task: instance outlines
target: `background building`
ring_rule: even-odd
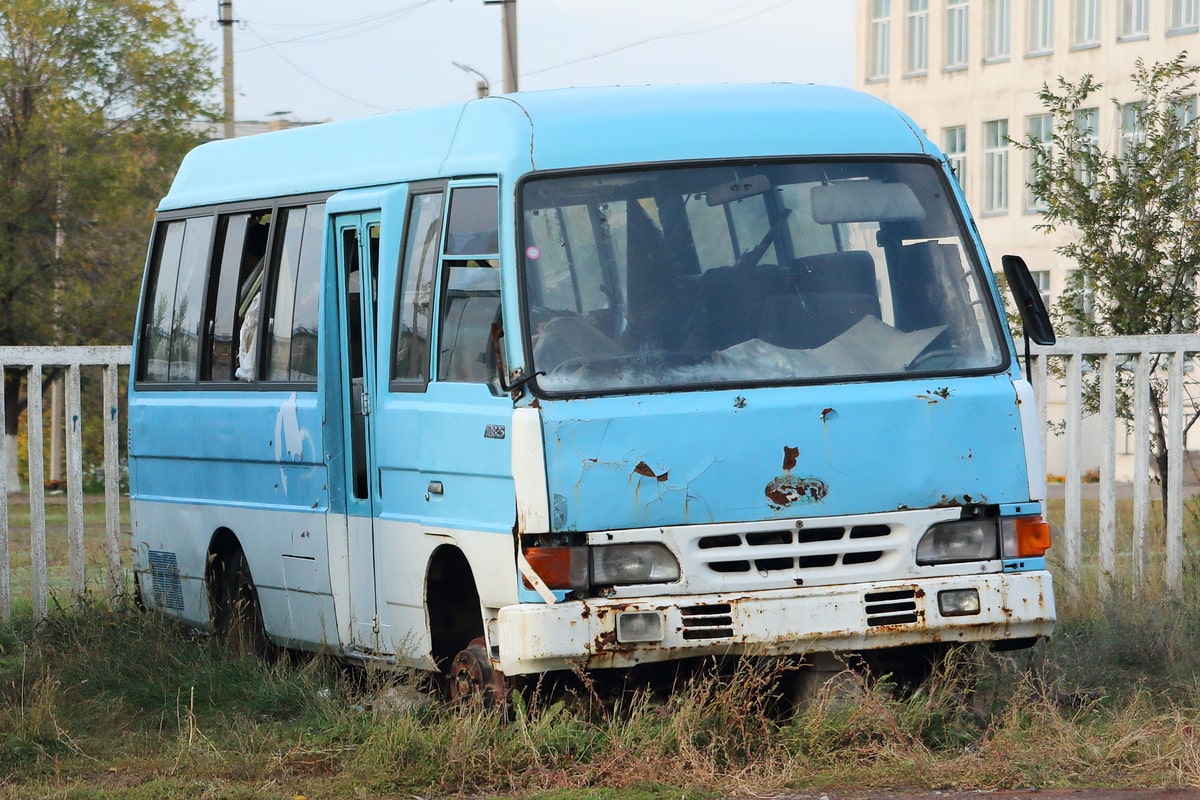
[[[1059,75],[1073,82],[1088,72],[1103,84],[1092,107],[1081,113],[1079,123],[1093,131],[1103,149],[1118,148],[1122,136],[1131,134],[1132,110],[1123,106],[1137,100],[1130,76],[1139,57],[1149,64],[1200,49],[1200,0],[856,0],[856,86],[906,111],[949,157],[972,209],[992,266],[998,270],[1003,253],[1023,255],[1038,282],[1048,306],[1058,297],[1071,264],[1053,251],[1072,234],[1062,230],[1050,236],[1033,228],[1042,219],[1026,185],[1029,175],[1028,155],[1016,149],[1008,139],[1049,138],[1052,124],[1037,96],[1043,85],[1056,86]],[[1047,451],[1051,471],[1061,456],[1052,440]]]
[[[1200,46],[1200,0],[858,0],[856,86],[905,110],[950,157],[975,216],[991,262],[998,267],[1002,253],[1024,255],[1049,301],[1058,296],[1068,266],[1052,250],[1063,240],[1032,230],[1040,218],[1025,185],[1030,171],[1027,158],[1006,140],[1050,136],[1050,119],[1037,98],[1043,84],[1055,85],[1060,75],[1072,81],[1089,72],[1104,84],[1082,124],[1090,126],[1104,147],[1116,147],[1128,128],[1129,117],[1109,100],[1135,101],[1130,78],[1136,60],[1163,61]]]

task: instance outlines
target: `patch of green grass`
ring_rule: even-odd
[[[973,648],[956,651],[917,691],[899,696],[886,684],[848,672],[795,714],[779,714],[780,681],[795,665],[776,659],[709,662],[681,676],[670,694],[638,686],[613,701],[585,675],[528,684],[506,719],[493,710],[427,702],[421,680],[402,672],[342,668],[324,657],[287,658],[273,664],[231,656],[192,631],[122,600],[113,603],[89,594],[76,603],[54,602],[48,619],[34,623],[27,599],[14,594],[14,617],[0,626],[0,798],[338,798],[488,796],[543,800],[725,796],[896,787],[951,790],[1113,785],[1200,786],[1200,614],[1200,582],[1190,575],[1183,594],[1173,595],[1154,582],[1134,601],[1127,586],[1115,585],[1102,592],[1093,579],[1070,581],[1057,576],[1059,624],[1055,639],[1026,651],[1001,655]],[[89,557],[103,564],[98,536],[88,533]],[[52,564],[65,564],[65,550],[50,547]],[[1095,543],[1084,545],[1084,561],[1094,560]]]
[[[848,672],[797,713],[781,715],[772,699],[793,664],[773,659],[707,663],[682,679],[670,695],[639,691],[602,703],[585,675],[566,693],[529,686],[506,720],[492,709],[409,702],[422,691],[410,674],[343,669],[323,657],[284,659],[274,665],[231,656],[171,621],[121,603],[94,602],[55,611],[39,625],[23,615],[0,629],[0,797],[97,798],[495,796],[542,800],[728,796],[732,794],[910,787],[954,789],[1115,785],[1184,786],[1200,783],[1200,689],[1186,677],[1200,674],[1200,630],[1193,624],[1147,624],[1179,613],[1186,601],[1163,598],[1139,608],[1123,605],[1066,607],[1064,636],[1028,651],[1004,655],[969,649],[958,651],[916,692],[899,697],[884,684]],[[1143,635],[1154,649],[1137,655]]]

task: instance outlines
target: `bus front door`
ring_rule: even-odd
[[[349,649],[363,653],[377,653],[384,649],[375,591],[374,509],[378,499],[378,483],[373,463],[371,402],[375,395],[374,340],[379,247],[380,217],[378,212],[337,215],[334,224],[337,255],[342,364],[341,398],[345,472],[343,479],[346,527],[349,625],[343,622],[339,626],[349,637]]]

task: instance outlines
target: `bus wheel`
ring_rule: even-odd
[[[235,549],[226,558],[215,563],[211,577],[211,595],[213,599],[213,631],[217,640],[236,656],[253,655],[269,660],[277,656],[277,649],[267,635],[256,590],[244,554],[240,549]]]
[[[486,643],[483,638],[475,638],[463,650],[459,651],[452,661],[448,671],[450,694],[452,701],[459,703],[479,701],[487,705],[502,708],[507,704],[508,687],[503,673],[493,667],[487,652]]]

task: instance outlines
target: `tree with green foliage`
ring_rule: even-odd
[[[1139,59],[1131,76],[1137,97],[1132,101],[1111,100],[1125,124],[1121,137],[1107,148],[1096,137],[1093,96],[1103,88],[1089,73],[1074,83],[1059,77],[1057,91],[1045,85],[1038,96],[1054,121],[1051,140],[1040,141],[1031,136],[1015,146],[1031,155],[1031,194],[1040,201],[1043,222],[1035,227],[1049,233],[1068,231],[1072,238],[1055,250],[1075,265],[1052,312],[1064,329],[1081,336],[1116,336],[1196,332],[1200,262],[1200,123],[1197,119],[1195,85],[1200,66],[1188,65],[1186,51],[1170,61],[1148,65]],[[1129,370],[1118,374],[1118,409],[1128,420],[1135,391],[1148,391],[1154,425],[1152,453],[1166,499],[1169,446],[1165,429],[1166,380],[1157,358],[1151,365],[1149,386],[1135,386]],[[1087,381],[1088,404],[1094,411],[1098,401],[1098,378]],[[1186,432],[1198,419],[1194,404],[1183,426]]]
[[[130,340],[147,237],[155,203],[164,193],[183,153],[198,140],[188,121],[215,118],[207,99],[215,84],[211,49],[201,43],[175,0],[5,0],[0,6],[0,345],[115,343]],[[22,374],[11,370],[5,373],[6,432],[14,444]]]

